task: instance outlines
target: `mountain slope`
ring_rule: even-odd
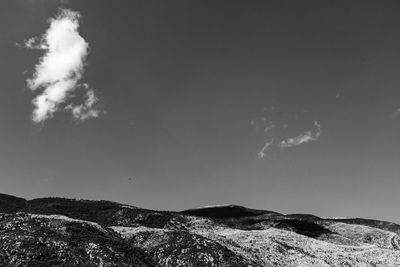
[[[208,207],[177,212],[153,211],[108,201],[95,201],[58,198],[47,198],[28,200],[0,193],[0,266],[172,266],[342,266],[400,266],[400,226],[393,223],[364,219],[326,219],[307,214],[284,215],[276,212],[250,209],[241,206],[229,205]]]

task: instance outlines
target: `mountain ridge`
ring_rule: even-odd
[[[178,266],[347,266],[400,266],[400,225],[390,222],[357,218],[323,218],[310,214],[283,214],[267,210],[251,209],[237,205],[225,205],[209,206],[181,211],[156,211],[105,200],[81,200],[53,197],[28,200],[10,195],[0,193],[0,266]]]

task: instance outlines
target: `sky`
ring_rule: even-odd
[[[400,181],[400,3],[396,1],[179,1],[92,0],[80,1],[13,0],[0,3],[0,192],[30,199],[49,196],[111,200],[145,208],[161,210],[180,210],[213,204],[234,204],[286,213],[309,213],[324,217],[343,216],[381,219],[400,223],[398,210]]]

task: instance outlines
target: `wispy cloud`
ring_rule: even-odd
[[[269,148],[274,142],[274,141],[272,138],[270,141],[266,142],[259,152],[258,151],[257,157],[261,159],[265,157],[267,154],[266,155],[268,148],[269,150]]]
[[[269,108],[264,108],[261,114],[250,121],[251,127],[257,134],[261,134],[264,143],[261,149],[258,148],[257,152],[257,157],[260,159],[264,159],[269,155],[273,155],[274,153],[283,149],[288,149],[303,144],[318,140],[321,136],[322,132],[321,125],[317,120],[310,118],[310,112],[304,109],[296,112],[289,112],[277,109],[273,106]],[[293,132],[298,134],[292,135]]]
[[[314,131],[309,130],[295,137],[290,138],[283,140],[279,143],[279,146],[283,148],[288,148],[312,141],[315,141],[321,137],[322,132],[320,124],[316,121],[314,121],[314,125],[315,129]]]
[[[270,122],[265,126],[264,131],[266,133],[267,133],[274,129],[276,126],[276,125],[271,122]]]
[[[99,116],[99,110],[93,109],[94,105],[98,102],[98,98],[95,95],[93,90],[92,89],[88,89],[84,103],[79,105],[75,105],[71,104],[65,107],[66,112],[67,111],[71,111],[72,115],[73,115],[74,119],[82,121],[86,120],[90,118],[95,118]]]
[[[29,49],[36,49],[45,51],[44,55],[40,58],[39,62],[35,67],[34,75],[27,82],[29,89],[35,92],[41,91],[32,101],[35,108],[33,112],[32,120],[37,123],[43,122],[53,117],[55,112],[61,109],[71,112],[74,118],[79,120],[83,120],[99,116],[99,111],[94,109],[94,105],[98,99],[94,96],[94,91],[85,84],[80,84],[83,74],[89,47],[88,42],[78,33],[80,13],[66,9],[62,9],[58,16],[49,20],[50,25],[46,32],[39,38],[36,37],[28,39],[25,43],[25,47]],[[66,103],[73,99],[74,94],[77,90],[82,91],[86,91],[84,104]]]

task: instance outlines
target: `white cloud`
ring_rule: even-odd
[[[79,105],[73,105],[71,104],[65,107],[66,112],[67,111],[71,111],[72,115],[73,115],[74,119],[83,121],[90,118],[95,118],[99,116],[99,110],[93,109],[93,106],[98,102],[98,98],[95,95],[92,89],[89,89],[86,94],[86,98],[84,103]]]
[[[273,153],[278,148],[284,149],[293,147],[313,141],[318,140],[321,136],[322,133],[321,126],[318,121],[314,120],[312,126],[299,134],[288,138],[282,136],[287,136],[288,132],[293,130],[292,129],[291,125],[294,120],[298,126],[299,122],[304,123],[311,124],[308,118],[303,119],[304,114],[309,112],[304,109],[296,113],[282,112],[276,113],[274,105],[269,108],[264,108],[264,112],[259,116],[250,121],[251,126],[257,133],[261,133],[264,140],[268,140],[257,153],[258,158],[262,159]],[[399,116],[400,114],[400,108],[399,110]]]
[[[258,154],[258,158],[264,158],[266,155],[266,153],[270,146],[273,144],[274,140],[272,138],[270,141],[266,142],[264,146],[262,148],[258,153],[257,156]]]
[[[286,139],[280,142],[279,146],[283,148],[288,148],[312,141],[315,141],[321,137],[322,132],[320,124],[316,121],[314,121],[314,127],[317,128],[313,131],[310,130],[303,133],[295,137]]]
[[[30,38],[25,43],[25,48],[44,50],[45,52],[35,67],[35,71],[32,78],[27,80],[29,89],[33,91],[40,91],[33,101],[35,108],[33,112],[32,120],[37,123],[43,122],[53,117],[55,112],[61,109],[72,96],[75,91],[79,89],[87,91],[85,105],[76,105],[72,103],[68,105],[74,108],[64,109],[70,111],[75,119],[86,119],[90,117],[98,117],[99,111],[93,109],[93,105],[98,101],[93,92],[87,85],[82,85],[78,83],[82,78],[89,46],[83,37],[78,33],[80,13],[66,9],[62,9],[59,15],[55,18],[50,18],[50,25],[46,32],[39,38]]]

